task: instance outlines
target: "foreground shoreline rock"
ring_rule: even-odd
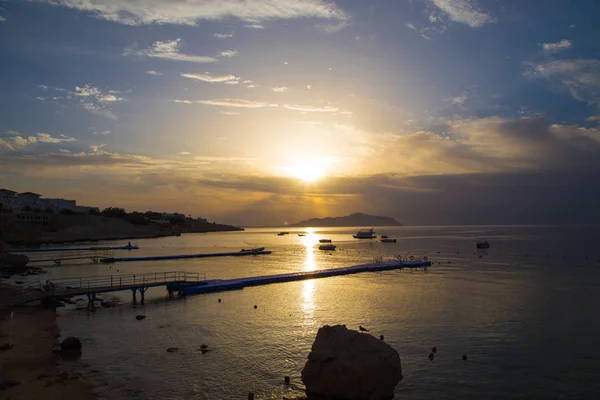
[[[319,329],[306,363],[302,373],[302,380],[306,387],[307,400],[388,400],[394,398],[394,389],[402,377],[401,361],[398,352],[388,344],[370,335],[351,330],[342,325],[329,326],[325,325]]]

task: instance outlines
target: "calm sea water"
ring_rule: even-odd
[[[138,241],[142,249],[124,254],[147,255],[234,251],[252,246],[265,246],[274,254],[248,257],[121,263],[110,265],[70,265],[49,269],[53,277],[172,271],[203,272],[210,278],[227,278],[329,268],[371,262],[377,254],[387,257],[399,254],[427,255],[435,264],[426,271],[391,271],[254,287],[238,291],[193,296],[169,301],[164,288],[149,289],[145,305],[132,306],[130,291],[115,295],[124,303],[119,307],[88,312],[62,308],[59,321],[63,336],[76,335],[84,340],[83,359],[68,366],[79,370],[96,385],[97,392],[105,399],[245,399],[249,390],[259,399],[280,399],[302,389],[300,374],[319,326],[327,324],[346,324],[349,328],[368,327],[375,336],[385,335],[385,340],[401,355],[404,378],[395,391],[399,399],[514,399],[519,398],[560,399],[595,398],[600,390],[600,322],[597,316],[600,305],[600,227],[479,226],[475,227],[407,227],[378,229],[378,233],[398,238],[396,245],[351,239],[355,229],[314,230],[303,239],[290,229],[291,235],[276,237],[277,229],[250,229],[244,232],[197,234]],[[340,248],[333,253],[315,249],[319,237],[331,238]],[[490,250],[475,252],[474,239],[486,239],[492,244]],[[434,361],[429,361],[427,356],[433,344],[439,349]],[[283,386],[283,375],[290,375],[294,386]],[[199,350],[202,343],[212,350],[203,355]],[[178,353],[165,352],[168,347],[179,347]],[[146,320],[136,321],[136,314],[146,314]],[[461,354],[468,354],[468,361],[461,361]]]

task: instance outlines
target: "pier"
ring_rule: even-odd
[[[151,287],[165,286],[171,298],[176,292],[179,296],[184,296],[183,288],[187,285],[196,285],[205,281],[205,274],[191,273],[183,271],[172,271],[170,272],[163,272],[136,274],[120,274],[104,276],[66,278],[49,280],[44,283],[37,281],[21,287],[20,291],[7,299],[0,298],[0,308],[28,303],[35,301],[40,301],[47,303],[67,297],[86,295],[89,302],[89,307],[93,308],[97,293],[104,293],[131,290],[133,303],[137,304],[137,293],[140,292],[140,303],[144,304],[144,296],[147,289]]]
[[[0,308],[29,303],[34,301],[51,302],[61,298],[82,295],[87,295],[89,302],[89,306],[93,308],[96,294],[128,290],[132,291],[134,304],[137,303],[136,293],[140,293],[141,303],[143,303],[146,290],[151,287],[165,286],[170,298],[176,293],[180,298],[188,294],[196,294],[218,292],[243,289],[247,287],[312,279],[316,279],[354,274],[366,272],[378,272],[394,270],[424,268],[431,266],[431,262],[427,260],[396,260],[391,260],[340,268],[297,272],[230,279],[207,280],[205,274],[180,271],[137,274],[121,274],[105,276],[69,278],[49,280],[44,284],[40,282],[34,282],[21,287],[20,291],[8,298],[0,299]]]
[[[8,250],[9,253],[13,253],[17,254],[22,253],[35,253],[58,252],[88,251],[96,251],[119,250],[135,250],[140,249],[138,245],[127,245],[123,246],[108,246],[104,247],[100,246],[90,247],[53,248],[46,248],[24,249],[12,249]]]
[[[186,293],[195,294],[245,289],[244,287],[265,285],[270,284],[312,279],[316,279],[336,276],[340,276],[368,272],[377,272],[410,268],[426,268],[431,266],[431,262],[418,260],[413,261],[407,260],[391,260],[340,268],[297,272],[263,276],[218,280],[207,280],[202,282],[198,285],[192,285],[182,288]]]
[[[120,258],[113,257],[101,259],[101,261],[107,263],[124,262],[147,261],[173,260],[180,259],[204,258],[217,257],[243,256],[258,255],[265,255],[270,254],[273,252],[263,250],[261,251],[242,251],[234,252],[212,253],[190,254],[173,255],[163,256],[130,257],[118,257]]]
[[[95,263],[99,263],[105,259],[114,257],[113,256],[112,252],[108,250],[95,250],[93,251],[65,252],[46,254],[36,254],[37,257],[33,256],[29,256],[28,264],[46,262],[53,262],[56,266],[60,266],[65,261],[80,260],[84,260],[88,259]]]

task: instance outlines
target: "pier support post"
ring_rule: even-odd
[[[132,290],[133,298],[133,304],[137,304],[137,299],[136,295],[137,289],[130,289]]]
[[[87,294],[88,302],[88,307],[90,310],[94,310],[95,309],[96,293],[89,293]]]
[[[171,299],[173,298],[173,289],[172,285],[168,284],[167,283],[166,287],[168,294],[168,298]]]
[[[149,287],[142,287],[137,290],[139,290],[141,299],[140,300],[140,304],[144,304],[145,293],[148,288]]]

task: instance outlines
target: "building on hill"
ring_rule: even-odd
[[[24,213],[32,211],[51,213],[57,214],[64,210],[68,210],[73,212],[89,214],[90,210],[99,211],[98,207],[77,206],[76,200],[69,200],[61,198],[42,198],[42,195],[31,192],[18,193],[14,191],[6,189],[0,189],[0,209],[4,211],[8,211],[16,213]],[[25,218],[26,222],[29,219]]]

